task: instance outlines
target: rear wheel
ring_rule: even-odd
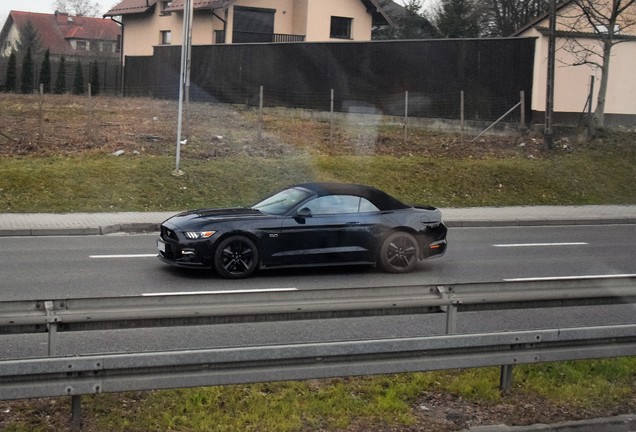
[[[245,278],[251,275],[255,270],[258,264],[258,251],[254,242],[245,236],[237,235],[226,238],[222,241],[217,248],[214,257],[214,267],[218,274],[225,278],[234,279]]]
[[[391,273],[407,273],[413,270],[417,264],[419,255],[419,246],[414,236],[406,232],[394,232],[386,238],[382,245],[380,252],[379,263],[382,269]]]

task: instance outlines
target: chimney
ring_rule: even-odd
[[[55,12],[56,20],[58,25],[67,25],[69,21],[73,21],[69,18],[68,13],[62,12],[56,10]]]

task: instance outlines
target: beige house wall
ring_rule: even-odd
[[[124,56],[149,56],[153,54],[154,47],[161,45],[161,31],[171,31],[171,45],[181,45],[183,37],[183,13],[174,13],[167,15],[162,15],[158,5],[152,18],[144,15],[131,15],[126,17],[124,29]],[[209,12],[198,12],[193,16],[192,35],[192,45],[214,44],[214,30],[223,30],[223,24],[219,19]]]
[[[304,35],[307,42],[326,41],[340,41],[344,39],[330,39],[331,16],[352,18],[352,40],[371,40],[372,18],[361,1],[357,0],[238,0],[233,6],[239,6],[272,9],[276,10],[274,21],[274,33],[285,34]],[[171,45],[181,45],[182,39],[183,13],[162,14],[159,1],[152,17],[142,14],[124,16],[124,56],[149,56],[153,54],[153,47],[160,45],[161,31],[171,31]],[[215,43],[214,30],[223,30],[223,22],[209,11],[195,11],[192,28],[192,45],[207,45]],[[234,7],[224,10],[216,10],[216,14],[226,20],[226,43],[232,43],[233,19]]]
[[[307,17],[308,21],[307,32],[307,40],[314,41],[343,41],[343,39],[330,39],[331,16],[335,16],[348,18],[352,18],[351,40],[358,40],[365,41],[371,40],[372,18],[361,1],[324,0],[309,0]]]
[[[292,34],[305,35],[307,34],[308,20],[308,14],[309,0],[296,0],[294,3],[293,17],[293,21]]]
[[[566,113],[582,113],[586,108],[586,103],[590,90],[591,76],[595,77],[592,111],[596,108],[596,104],[601,76],[600,70],[590,65],[571,66],[575,63],[574,55],[566,49],[567,39],[563,38],[556,38],[555,84],[554,89],[554,111]],[[630,41],[616,44],[612,50],[612,54],[605,109],[606,114],[636,115],[636,81],[633,74],[636,69],[636,41]],[[532,111],[543,112],[546,110],[548,38],[540,33],[536,28],[547,28],[549,23],[547,18],[519,36],[527,36],[536,37],[534,69],[533,78]],[[572,29],[570,25],[572,13],[567,11],[560,11],[557,20],[557,30],[567,31]],[[597,41],[589,39],[581,39],[583,43],[590,44],[595,43],[599,48],[595,50],[600,53],[600,46]],[[591,31],[590,27],[577,29],[581,31]]]

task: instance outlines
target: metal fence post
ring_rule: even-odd
[[[39,87],[38,110],[38,142],[41,142],[43,133],[43,100],[44,88],[44,84],[40,83]]]
[[[526,113],[525,108],[525,91],[522,90],[520,93],[520,104],[521,102],[520,109],[520,127],[522,131],[526,131],[526,124],[525,117]]]
[[[333,139],[334,119],[334,89],[331,89],[330,94],[330,144],[333,145]]]
[[[408,112],[409,104],[409,96],[408,91],[409,90],[405,91],[405,102],[404,123],[404,144],[406,144],[408,139],[408,120],[409,110]]]
[[[460,92],[460,130],[461,142],[463,143],[464,138],[465,126],[465,101],[464,92],[462,89]]]
[[[258,125],[258,140],[260,143],[262,139],[263,121],[263,86],[261,85],[259,89],[259,104]]]
[[[87,138],[89,142],[92,142],[92,84],[88,83],[87,116]]]

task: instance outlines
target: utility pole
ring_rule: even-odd
[[[192,0],[185,0],[184,4],[183,25],[183,36],[181,50],[181,65],[179,81],[179,100],[176,151],[176,166],[173,175],[177,176],[184,175],[180,168],[180,155],[182,140],[183,108],[185,98],[189,99],[187,96],[190,86],[191,44],[192,38],[192,27],[193,11]]]
[[[545,121],[544,140],[549,150],[553,149],[553,125],[554,103],[555,62],[556,14],[556,0],[549,0],[549,25],[547,69],[546,98]]]

